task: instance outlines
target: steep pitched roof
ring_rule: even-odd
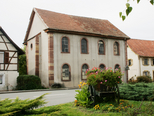
[[[127,41],[128,46],[137,54],[140,56],[149,57],[154,57],[154,41],[146,40],[131,39]]]
[[[0,30],[10,42],[18,51],[19,55],[25,54],[24,53],[24,51],[19,48],[11,39],[2,28],[0,25]]]
[[[49,28],[45,29],[48,31],[49,30],[55,32],[72,33],[83,35],[89,35],[105,37],[109,38],[128,39],[130,38],[126,35],[112,24],[107,20],[96,19],[94,18],[90,18],[75,16],[64,14],[54,12],[40,9],[36,8],[34,8],[32,13],[31,16],[30,21],[27,32],[25,39],[26,42],[28,36],[28,32],[29,33],[33,18],[35,13],[36,13],[41,17],[43,21],[47,26]]]

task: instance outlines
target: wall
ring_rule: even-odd
[[[137,76],[140,76],[140,67],[139,60],[139,56],[133,52],[129,46],[127,47],[128,59],[132,59],[133,61],[133,65],[131,66],[129,66],[130,71],[129,69],[128,72],[128,78],[129,80],[132,76],[135,80]]]
[[[122,72],[125,71],[125,48],[125,44],[123,40],[116,40],[117,41],[119,42],[120,46],[120,56],[115,56],[113,53],[113,45],[115,41],[115,40],[111,39],[105,39],[104,37],[103,41],[105,42],[105,55],[98,55],[98,42],[101,38],[83,36],[66,34],[62,34],[54,33],[54,75],[55,78],[54,79],[55,82],[64,83],[66,87],[77,87],[79,83],[81,80],[81,67],[84,63],[88,64],[90,68],[97,67],[102,63],[105,64],[106,67],[112,67],[113,70],[116,64],[119,64],[121,67]],[[67,82],[65,82],[61,81],[61,68],[64,63],[68,63],[70,65],[71,69],[71,81]],[[70,53],[61,53],[61,39],[63,36],[67,36],[70,40]],[[81,38],[87,38],[89,45],[89,54],[81,54],[80,47],[80,42]],[[124,74],[123,79],[126,83],[126,74]]]
[[[35,47],[36,49],[35,44],[35,38],[37,37],[34,37],[40,33],[41,35],[41,37],[39,39],[39,64],[40,62],[39,69],[39,76],[41,80],[42,84],[43,85],[47,87],[49,85],[48,78],[48,61],[47,63],[48,59],[48,35],[44,32],[44,29],[48,28],[46,26],[43,22],[41,18],[39,17],[37,13],[34,16],[33,22],[31,26],[30,32],[28,38],[29,39],[31,39],[26,43],[28,43],[27,45],[27,49],[28,53],[27,51],[28,61],[28,74],[36,75],[35,74]],[[32,42],[33,44],[33,50],[31,50],[30,45]]]

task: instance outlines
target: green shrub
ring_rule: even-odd
[[[120,94],[120,98],[123,99],[133,100],[140,101],[138,100],[143,100],[144,97],[144,100],[150,100],[148,99],[153,98],[154,86],[154,84],[152,83],[145,83],[141,82],[143,83],[129,84],[124,84],[119,87]]]
[[[143,82],[147,83],[152,82],[152,80],[150,76],[138,76],[137,78],[137,82]]]
[[[81,90],[76,90],[76,92],[78,92],[75,97],[76,98],[75,103],[76,106],[80,105],[81,106],[86,107],[90,107],[93,102],[92,100],[91,102],[90,98],[89,100],[90,94],[88,90],[88,85],[84,82],[83,84],[82,81],[80,86],[79,84],[79,88],[81,88]]]
[[[25,90],[38,89],[42,89],[41,82],[40,78],[38,76],[30,75],[19,75],[17,78],[17,84],[16,89],[19,90]]]
[[[43,95],[35,99],[31,100],[28,99],[24,100],[20,100],[18,97],[14,100],[6,98],[6,99],[0,101],[0,115],[3,116],[18,116],[33,115],[46,115],[51,114],[55,112],[56,113],[57,111],[61,111],[61,108],[59,106],[55,106],[51,108],[51,106],[47,107],[42,107],[38,109],[35,108],[39,108],[37,107],[44,105],[46,103],[44,99],[43,98],[46,94]],[[59,114],[58,116],[60,116]]]

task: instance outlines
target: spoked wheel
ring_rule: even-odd
[[[89,93],[90,91],[90,95],[89,99],[94,102],[93,103],[92,105],[94,106],[96,101],[96,95],[94,87],[89,85],[88,87]]]
[[[119,88],[117,84],[116,83],[115,90],[115,99],[118,103],[119,104],[120,95],[119,90]]]

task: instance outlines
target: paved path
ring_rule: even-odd
[[[23,100],[28,98],[33,99],[34,99],[40,96],[41,95],[46,94],[44,93],[49,93],[48,95],[44,95],[46,96],[44,97],[48,103],[45,105],[48,106],[60,104],[71,102],[75,100],[75,96],[76,94],[75,90],[77,89],[71,89],[69,90],[62,90],[46,91],[37,91],[33,92],[35,91],[29,92],[18,92],[6,93],[0,94],[1,101],[2,100],[6,98],[14,99],[18,96],[19,98]]]

